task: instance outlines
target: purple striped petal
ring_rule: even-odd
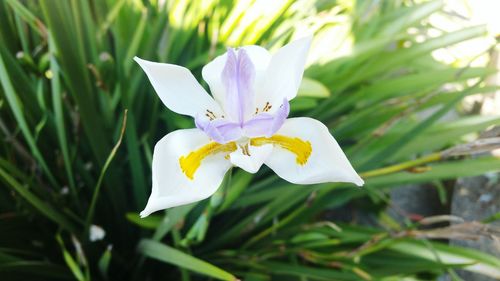
[[[256,137],[263,136],[270,137],[276,133],[281,127],[285,121],[288,116],[290,109],[288,100],[284,99],[281,107],[273,114],[265,112],[256,115],[251,119],[245,122],[243,126],[243,131],[245,136],[250,137]]]
[[[252,112],[254,101],[254,94],[252,88],[255,76],[255,68],[250,58],[244,49],[239,49],[236,54],[233,48],[228,48],[227,55],[227,60],[221,75],[222,81],[226,89],[225,104],[225,111],[233,121],[238,122],[241,126],[245,120]]]
[[[238,123],[231,122],[225,119],[208,120],[201,118],[197,116],[195,119],[195,124],[197,128],[203,131],[212,139],[216,142],[222,144],[237,140],[242,137],[242,129]]]

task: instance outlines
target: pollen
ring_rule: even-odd
[[[297,137],[289,137],[281,135],[275,135],[269,138],[263,137],[254,138],[250,140],[250,144],[254,146],[261,146],[266,144],[270,144],[277,145],[295,154],[297,164],[302,165],[306,164],[312,152],[312,147],[310,141],[305,141]]]
[[[211,142],[191,152],[186,156],[181,156],[179,159],[180,166],[182,171],[188,179],[192,180],[194,179],[194,175],[198,168],[200,167],[201,163],[206,157],[220,153],[229,153],[235,151],[237,148],[236,143],[232,142],[226,144],[222,144],[214,142]],[[224,156],[227,157],[227,155]]]

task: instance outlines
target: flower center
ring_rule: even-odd
[[[289,137],[281,135],[275,135],[270,137],[243,138],[235,142],[230,142],[225,144],[221,144],[216,142],[211,142],[191,152],[188,155],[179,157],[179,161],[181,169],[188,179],[192,180],[194,179],[194,175],[204,159],[209,156],[220,153],[226,153],[226,158],[228,158],[229,154],[237,150],[238,145],[242,149],[242,153],[248,156],[251,156],[248,149],[248,145],[257,146],[262,146],[268,144],[275,145],[287,150],[295,155],[297,164],[302,165],[306,164],[312,152],[312,147],[310,142],[296,137]]]

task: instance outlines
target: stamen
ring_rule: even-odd
[[[249,150],[248,143],[244,144],[246,145],[240,145],[240,147],[242,150],[242,154],[247,156],[251,156]]]
[[[296,156],[296,162],[301,165],[305,165],[307,162],[312,152],[312,147],[310,141],[305,141],[299,138],[295,137],[289,137],[281,135],[275,135],[269,138],[263,137],[254,138],[250,140],[250,144],[254,146],[261,146],[267,144],[271,144],[278,145],[283,148],[295,154]]]
[[[210,120],[211,121],[217,118],[215,114],[211,111],[207,109],[206,112],[208,112],[204,115],[207,116]]]
[[[231,142],[226,144],[222,144],[214,142],[205,145],[196,150],[191,152],[186,156],[181,156],[179,159],[180,166],[182,171],[188,179],[193,180],[195,173],[201,164],[202,160],[206,158],[207,156],[212,155],[219,153],[229,153],[235,151],[237,148],[235,142]]]
[[[268,102],[267,101],[263,109],[263,112],[268,112],[272,107],[272,105]]]

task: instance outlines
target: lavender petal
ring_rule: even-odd
[[[256,115],[251,119],[245,122],[243,126],[243,131],[246,137],[257,137],[261,136],[270,137],[276,133],[281,127],[285,121],[288,116],[290,108],[289,107],[289,103],[287,99],[284,99],[281,107],[273,114],[265,112]]]
[[[237,140],[242,137],[242,130],[238,123],[231,122],[227,120],[223,119],[207,120],[201,117],[196,116],[195,120],[195,124],[197,128],[203,131],[212,139],[216,142],[222,144]]]
[[[227,52],[227,60],[221,75],[222,81],[226,89],[226,94],[225,111],[229,116],[233,120],[241,125],[244,123],[246,117],[252,113],[254,97],[252,86],[255,78],[255,68],[250,58],[244,49],[240,49],[236,52],[230,47]]]

